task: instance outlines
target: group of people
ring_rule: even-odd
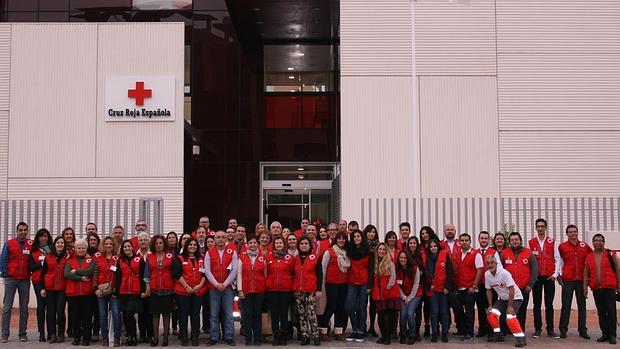
[[[486,230],[477,234],[478,248],[473,247],[473,238],[468,232],[457,235],[455,226],[449,223],[443,227],[444,238],[440,239],[431,227],[424,226],[415,237],[408,222],[400,223],[398,232],[388,231],[381,240],[377,229],[371,224],[360,230],[357,222],[344,220],[321,227],[303,219],[299,229],[291,231],[275,221],[268,226],[259,222],[252,233],[232,218],[226,230],[211,230],[208,217],[201,217],[197,229],[190,233],[149,234],[144,220],[136,222],[134,236],[127,240],[123,226],[115,226],[110,235],[99,236],[95,223],[87,223],[84,238],[77,238],[73,228],[67,228],[54,238],[47,229],[39,229],[31,241],[28,224],[22,222],[17,225],[15,237],[4,244],[0,258],[0,276],[4,277],[5,293],[2,321],[2,342],[8,342],[12,307],[15,296],[19,292],[19,340],[25,342],[31,282],[36,295],[39,341],[59,344],[65,341],[65,334],[73,340],[72,344],[87,346],[100,339],[103,346],[133,346],[142,343],[158,346],[163,322],[162,347],[169,344],[170,330],[179,337],[182,346],[198,346],[200,331],[208,333],[207,346],[221,342],[235,346],[233,309],[237,298],[241,319],[241,332],[247,345],[259,345],[269,340],[273,346],[287,345],[295,328],[302,345],[317,345],[331,340],[363,342],[370,336],[379,337],[377,343],[389,345],[393,340],[410,345],[429,336],[431,342],[449,342],[449,329],[454,321],[457,336],[466,342],[485,336],[489,342],[503,341],[508,332],[513,334],[517,347],[526,346],[525,321],[529,297],[533,296],[534,338],[541,337],[543,292],[547,337],[566,338],[573,294],[578,303],[578,334],[589,340],[586,324],[585,300],[590,288],[595,299],[602,335],[597,341],[616,344],[616,292],[620,292],[620,275],[617,271],[618,257],[605,248],[605,237],[599,233],[592,237],[593,250],[586,242],[580,241],[577,226],[566,226],[567,241],[560,243],[547,234],[547,223],[543,218],[535,221],[536,234],[525,247],[520,233],[490,235]],[[555,331],[553,305],[556,281],[562,288],[562,305],[558,336]],[[112,325],[113,338],[109,339],[109,321]],[[474,330],[477,316],[477,335]]]

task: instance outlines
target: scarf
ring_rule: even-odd
[[[341,249],[337,244],[332,247],[337,257],[338,266],[339,270],[343,273],[347,273],[348,269],[350,266],[350,262],[349,258],[348,258],[345,250]]]
[[[273,253],[276,259],[281,259],[286,255],[288,254],[288,251],[285,249],[281,250],[273,250]]]
[[[257,257],[258,253],[259,253],[258,248],[256,251],[252,251],[248,249],[246,252],[248,255],[248,256],[253,257]]]
[[[39,247],[45,254],[49,254],[51,250],[49,246],[50,245],[42,245],[44,246],[39,246]]]

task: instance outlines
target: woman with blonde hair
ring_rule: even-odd
[[[396,281],[396,272],[392,254],[388,252],[388,246],[384,243],[380,243],[377,247],[376,254],[374,260],[372,297],[375,302],[381,336],[376,343],[388,345],[391,344],[391,335],[395,329],[397,314],[401,307],[399,288],[395,287]]]

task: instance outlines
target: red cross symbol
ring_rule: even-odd
[[[144,104],[144,99],[147,98],[151,98],[152,96],[152,90],[150,89],[145,89],[144,86],[144,82],[142,81],[137,81],[136,84],[136,88],[134,89],[129,89],[128,92],[128,97],[131,98],[135,98],[135,102],[136,106],[143,106]]]

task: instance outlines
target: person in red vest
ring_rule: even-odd
[[[153,317],[149,309],[150,291],[141,299],[143,303],[143,311],[138,312],[138,325],[140,334],[139,343],[148,343],[153,336],[152,332],[153,326],[152,327]],[[145,263],[149,254],[151,254],[150,245],[150,235],[146,232],[140,232],[137,236],[137,250],[133,238],[130,240],[134,249],[135,255],[143,259]]]
[[[298,242],[298,249],[299,253],[296,259],[294,284],[293,288],[296,308],[298,313],[302,339],[301,345],[309,345],[311,338],[314,346],[318,346],[321,344],[319,335],[318,321],[316,312],[317,306],[317,298],[322,297],[322,267],[319,256],[312,251],[312,243],[307,236],[301,238]]]
[[[452,264],[455,269],[455,275],[456,273],[456,263],[457,257],[461,257],[461,247],[459,239],[456,236],[456,227],[452,224],[449,223],[444,225],[443,230],[444,235],[444,239],[441,243],[442,250],[446,250],[450,256]],[[459,317],[460,313],[458,309],[458,300],[453,298],[456,293],[452,293],[447,296],[450,298],[450,306],[454,315],[456,328],[457,328],[456,336],[464,336],[465,332],[461,325],[464,323]]]
[[[419,264],[409,259],[408,253],[404,251],[400,251],[398,255],[398,262],[396,266],[397,284],[399,288],[401,301],[400,324],[400,344],[406,344],[411,345],[415,343],[416,339],[416,320],[415,313],[420,301],[423,291],[420,285],[420,276],[423,269],[419,268]],[[417,239],[415,236],[409,239]]]
[[[344,330],[348,321],[344,305],[346,301],[347,292],[348,272],[350,265],[350,260],[346,254],[347,236],[347,232],[338,232],[334,241],[331,246],[323,255],[322,262],[324,285],[327,301],[325,312],[322,318],[321,329],[321,341],[331,341],[327,334],[329,320],[334,314],[334,338],[338,341],[345,341]]]
[[[397,246],[398,250],[404,251],[406,249],[408,240],[411,232],[411,226],[409,222],[401,222],[399,226],[400,238],[397,243]]]
[[[525,324],[527,307],[529,300],[530,293],[537,279],[538,269],[537,260],[530,249],[522,246],[522,238],[519,232],[512,232],[509,236],[509,247],[503,250],[500,256],[504,267],[512,276],[516,284],[519,288],[523,297],[523,302],[517,314],[518,319],[522,330],[525,331]]]
[[[136,323],[134,316],[137,312],[139,314],[145,311],[143,299],[148,297],[147,289],[144,281],[145,259],[135,254],[131,240],[124,240],[121,245],[121,251],[116,272],[115,280],[116,284],[114,293],[118,298],[120,305],[120,309],[123,315],[123,323],[125,327],[127,340],[126,346],[136,346],[138,342]]]
[[[135,224],[135,231],[134,235],[130,240],[134,248],[134,252],[138,250],[140,248],[138,238],[141,233],[145,233],[148,234],[147,229],[148,227],[145,220],[141,219],[139,219]]]
[[[542,304],[543,290],[544,292],[545,314],[547,336],[553,338],[560,338],[554,331],[554,309],[553,304],[555,293],[555,282],[560,274],[561,268],[561,260],[558,245],[554,238],[547,235],[547,224],[546,220],[542,218],[538,218],[535,222],[535,228],[538,235],[531,238],[528,243],[529,247],[537,259],[539,271],[537,280],[532,291],[534,321],[535,331],[533,335],[534,338],[539,338],[542,332],[542,312],[541,308]]]
[[[54,239],[52,251],[45,255],[41,273],[41,288],[40,295],[45,299],[47,307],[47,319],[48,343],[64,343],[66,293],[65,292],[66,286],[66,280],[64,277],[64,268],[67,258],[65,243],[62,236],[59,236]]]
[[[479,324],[477,337],[492,336],[493,334],[491,329],[487,321],[486,310],[492,303],[487,303],[486,292],[481,291],[476,293],[476,304]],[[499,268],[503,268],[499,254],[497,251],[490,246],[490,234],[486,231],[481,231],[478,235],[478,239],[479,247],[476,251],[482,256],[482,260],[485,261],[487,256],[491,255],[496,259],[496,263]],[[484,285],[485,279],[485,274],[487,270],[486,263],[484,264],[481,281],[481,285]]]
[[[274,345],[286,345],[288,329],[288,312],[292,296],[295,266],[295,258],[288,253],[286,243],[283,237],[276,237],[273,241],[273,249],[271,253],[266,256],[267,275],[266,280],[266,287],[268,303],[270,311]]]
[[[389,231],[385,234],[384,238],[384,242],[386,245],[388,252],[393,258],[393,262],[397,261],[398,252],[400,251],[398,247],[398,238],[395,232],[393,231]]]
[[[198,346],[198,338],[200,331],[200,309],[203,303],[203,298],[207,291],[206,284],[206,278],[204,274],[204,260],[199,250],[198,241],[193,238],[189,238],[186,242],[182,253],[176,256],[172,265],[172,274],[175,280],[174,287],[174,292],[179,309],[179,322],[181,345],[188,346],[188,317],[191,323],[191,340],[192,346]]]
[[[215,232],[214,230],[210,229],[210,220],[208,216],[203,216],[199,218],[199,222],[198,227],[200,227],[204,228],[207,236],[214,236]],[[191,233],[191,234],[193,238],[197,238],[196,233],[196,231],[195,231]]]
[[[493,335],[488,337],[487,342],[504,342],[504,337],[500,325],[500,316],[505,312],[508,327],[516,340],[516,347],[522,347],[526,346],[526,340],[525,335],[516,316],[523,304],[523,296],[520,289],[516,284],[510,272],[503,268],[499,268],[499,264],[494,256],[487,254],[485,262],[488,270],[485,273],[485,282],[486,296],[488,303],[494,305],[487,307],[487,319],[493,330]],[[498,300],[492,304],[493,293],[493,289],[498,295]]]
[[[586,325],[586,304],[583,286],[583,281],[586,256],[593,251],[586,242],[579,241],[578,236],[578,228],[573,224],[566,226],[566,233],[568,240],[559,245],[559,250],[562,268],[559,282],[562,287],[562,303],[559,326],[560,332],[560,338],[566,338],[572,305],[573,293],[577,299],[578,315],[578,328],[579,336],[584,339],[590,339]]]
[[[374,260],[373,272],[371,277],[373,281],[372,296],[376,303],[378,316],[378,320],[381,336],[377,341],[378,344],[383,344],[387,345],[391,344],[391,336],[395,329],[396,325],[397,314],[401,307],[400,294],[399,287],[396,286],[396,272],[393,257],[389,252],[385,243],[382,243],[377,246],[377,251]]]
[[[430,290],[425,275],[422,275],[424,272],[424,264],[426,261],[426,248],[427,244],[421,245],[417,236],[411,235],[407,241],[405,252],[406,252],[409,263],[420,268],[421,272],[421,279],[418,292],[420,295],[419,303],[416,307],[415,312],[415,341],[421,341],[420,332],[421,324],[423,320],[422,318],[424,314],[424,321],[428,321],[428,333],[426,333],[426,337],[430,337],[430,307],[428,304],[428,300],[427,296],[430,296]],[[423,315],[422,302],[425,297],[427,299],[425,309]],[[430,236],[427,232],[426,237]],[[422,227],[426,229],[427,227]]]
[[[347,246],[347,255],[350,261],[350,265],[347,276],[348,282],[347,293],[345,307],[350,319],[352,329],[352,333],[347,337],[347,341],[352,341],[363,342],[366,334],[367,303],[368,297],[373,285],[369,283],[372,270],[370,262],[370,250],[364,234],[358,228],[351,233],[349,243]]]
[[[206,228],[202,227],[198,227],[191,235],[191,237],[196,239],[198,243],[199,249],[199,253],[204,254],[202,255],[206,254],[207,249],[206,244],[207,231]],[[181,245],[184,246],[186,245]]]
[[[308,218],[302,218],[300,225],[300,229],[295,230],[294,233],[295,235],[298,239],[305,235],[307,226],[311,223],[310,222]]]
[[[204,261],[205,274],[207,278],[209,291],[210,325],[210,330],[209,339],[206,344],[211,346],[216,344],[220,338],[220,314],[223,314],[224,320],[224,340],[229,345],[235,345],[233,338],[233,332],[234,328],[232,312],[233,310],[233,295],[232,284],[237,275],[238,269],[238,257],[237,252],[230,248],[226,248],[227,241],[226,232],[220,230],[215,233],[215,247],[207,251]]]
[[[86,239],[77,239],[74,244],[75,254],[68,259],[65,265],[64,276],[67,280],[66,293],[69,302],[73,313],[73,319],[72,323],[73,331],[73,345],[78,345],[89,346],[91,341],[92,331],[92,320],[93,306],[91,297],[94,293],[92,276],[93,276],[96,263],[91,256],[87,254],[88,243]]]
[[[244,323],[245,345],[260,345],[262,337],[262,326],[261,319],[262,309],[266,288],[266,260],[264,255],[260,251],[256,234],[247,236],[247,250],[241,253],[239,259],[240,266],[238,270],[237,285],[238,295],[243,304],[242,320]],[[262,234],[269,234],[266,231]]]
[[[376,252],[376,248],[380,242],[376,227],[369,224],[364,228],[363,232],[366,238],[369,248],[371,258],[373,258]],[[370,336],[375,337],[379,337],[375,328],[376,312],[376,306],[374,301],[369,294],[369,319],[370,321],[367,332]],[[337,230],[337,224],[332,223],[336,232]],[[370,267],[372,267],[372,263],[370,263]]]
[[[467,233],[462,233],[459,237],[461,248],[461,255],[456,258],[455,263],[456,286],[459,292],[458,312],[454,314],[457,325],[461,321],[460,327],[463,331],[463,341],[469,341],[473,339],[474,335],[474,315],[475,295],[479,290],[479,285],[482,278],[482,274],[484,266],[482,255],[476,250],[471,247],[471,236]]]
[[[117,347],[120,346],[121,336],[121,316],[119,308],[120,306],[117,298],[113,296],[114,291],[116,271],[118,267],[118,259],[119,247],[116,243],[117,240],[112,236],[107,236],[101,241],[99,251],[93,255],[96,265],[93,277],[95,293],[99,310],[99,322],[101,327],[102,339],[102,346],[109,346],[108,312],[111,312],[113,329],[114,334],[113,345]]]
[[[449,251],[442,248],[438,240],[431,239],[428,243],[428,250],[426,256],[425,269],[425,273],[427,277],[427,282],[430,286],[430,296],[429,301],[432,333],[430,342],[434,343],[438,341],[439,333],[439,321],[441,321],[441,340],[444,344],[448,342],[448,331],[450,324],[449,304],[448,295],[453,286],[454,271]]]
[[[19,292],[19,307],[20,311],[19,328],[19,340],[24,343],[27,339],[26,333],[28,318],[28,306],[30,291],[30,281],[29,258],[32,251],[33,241],[27,238],[29,229],[27,223],[21,222],[16,226],[16,237],[7,241],[4,245],[0,257],[0,277],[4,278],[4,298],[2,318],[2,343],[8,342],[11,317],[11,312],[16,292]]]
[[[51,251],[49,244],[52,244],[52,238],[48,230],[44,228],[40,228],[37,232],[33,241],[33,245],[32,252],[29,259],[29,268],[31,272],[31,278],[37,302],[37,324],[40,342],[46,342],[47,340],[45,333],[46,303],[40,292],[42,288],[42,279],[41,275],[42,271],[42,266],[45,259],[45,255]]]
[[[165,237],[160,234],[151,237],[150,248],[151,253],[147,256],[144,274],[144,278],[150,295],[149,302],[149,311],[152,316],[152,326],[153,330],[151,340],[151,346],[156,346],[159,341],[160,314],[163,319],[163,325],[164,331],[163,335],[162,346],[167,346],[170,326],[170,318],[173,308],[174,279],[172,275],[172,264],[174,259],[174,255],[167,251],[167,243]]]
[[[601,234],[595,234],[592,239],[594,251],[588,254],[585,265],[584,274],[584,284],[583,282],[584,295],[587,299],[588,293],[588,287],[592,289],[599,319],[599,326],[603,335],[596,342],[604,342],[608,341],[611,344],[617,344],[617,321],[616,292],[620,292],[620,274],[618,271],[618,266],[620,262],[616,254],[605,248],[605,237]]]

